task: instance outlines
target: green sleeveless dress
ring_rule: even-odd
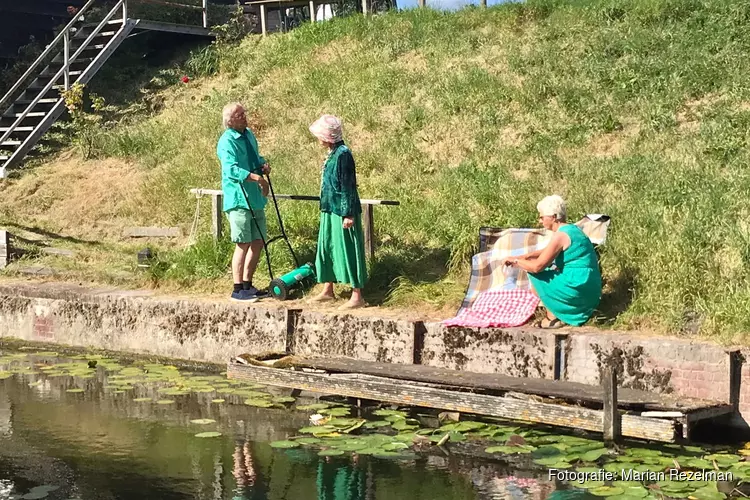
[[[573,326],[580,326],[588,321],[598,306],[601,298],[602,280],[594,247],[589,238],[576,225],[566,224],[557,229],[568,235],[571,241],[569,248],[559,253],[554,262],[557,269],[548,268],[538,273],[528,273],[530,282],[540,298],[542,305],[563,322]]]

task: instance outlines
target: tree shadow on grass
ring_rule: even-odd
[[[596,323],[602,325],[611,325],[616,321],[617,317],[628,309],[633,301],[636,272],[635,268],[626,267],[615,277],[605,282],[600,304],[595,313]]]
[[[364,291],[365,299],[372,305],[381,305],[397,286],[397,279],[402,278],[412,283],[435,283],[443,279],[448,273],[448,264],[450,257],[450,250],[446,248],[426,248],[414,245],[376,252],[372,263],[369,267],[370,271],[369,281]]]

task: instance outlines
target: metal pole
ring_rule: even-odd
[[[64,47],[64,87],[66,91],[70,89],[70,77],[69,73],[70,57],[69,51],[70,45],[70,41],[69,30],[66,30],[64,34],[64,41],[63,39]]]
[[[203,23],[203,27],[206,28],[208,27],[207,8],[208,10],[208,0],[203,0],[202,5]]]
[[[123,23],[124,25],[127,21],[128,17],[127,0],[123,0]]]

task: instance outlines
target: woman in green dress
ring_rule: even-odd
[[[367,273],[364,246],[364,239],[361,218],[361,206],[356,183],[355,163],[351,152],[343,140],[341,120],[331,115],[323,115],[310,126],[310,131],[328,151],[328,155],[323,165],[320,201],[320,226],[315,268],[318,282],[324,284],[323,291],[312,300],[318,302],[335,300],[333,282],[348,284],[353,288],[350,300],[341,307],[346,310],[365,306],[361,291],[367,280]]]
[[[587,322],[600,303],[602,283],[597,257],[593,245],[587,236],[577,226],[566,223],[566,204],[560,196],[554,195],[544,198],[537,206],[540,221],[544,228],[554,232],[549,244],[543,249],[506,261],[506,265],[515,266],[528,272],[530,282],[534,291],[547,311],[547,317],[542,322],[542,328],[558,328],[564,325],[580,326]],[[549,268],[554,262],[555,268]]]

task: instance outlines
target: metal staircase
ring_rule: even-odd
[[[128,0],[119,0],[98,24],[84,24],[86,15],[99,0],[89,0],[48,46],[24,74],[0,101],[0,179],[6,177],[8,170],[17,166],[65,110],[65,103],[61,93],[77,82],[87,84],[95,74],[136,27],[144,29],[208,35],[206,15],[208,0],[203,0],[203,6],[198,8],[203,10],[203,27],[198,27],[149,22],[128,18]]]

